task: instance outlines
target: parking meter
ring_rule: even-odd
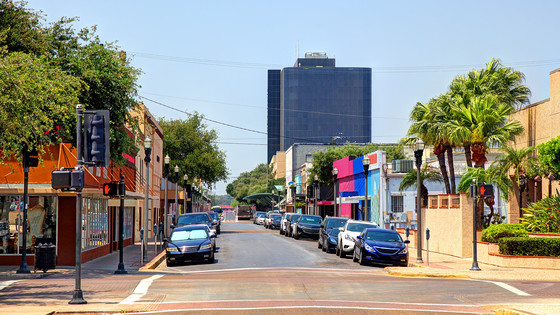
[[[141,228],[140,233],[140,239],[143,240],[144,238],[144,230],[145,229]]]
[[[410,228],[408,227],[406,227],[405,233],[407,240],[408,240],[410,233]]]
[[[156,222],[154,225],[154,235],[156,235],[157,237],[158,231],[158,226]]]
[[[153,229],[154,237],[154,245],[155,253],[157,253],[157,239],[158,231],[158,227],[157,223],[154,223],[154,231]]]
[[[427,227],[426,232],[426,240],[429,240],[430,238],[430,231]]]
[[[144,237],[144,230],[142,227],[140,230],[140,236],[141,244],[142,244],[140,248],[141,253],[140,254],[141,265],[143,265],[144,259],[144,245],[143,241]],[[147,251],[147,248],[146,249]]]
[[[427,227],[426,230],[426,237],[427,243],[426,241],[427,251],[426,255],[427,259],[427,265],[429,265],[429,243],[430,235],[430,231]]]

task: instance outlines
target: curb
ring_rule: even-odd
[[[497,315],[530,315],[533,313],[529,313],[512,309],[498,309],[494,311],[494,314]]]
[[[414,272],[407,272],[395,271],[388,269],[384,270],[386,271],[387,275],[393,276],[406,277],[429,278],[436,278],[459,279],[466,279],[471,278],[467,276],[462,274],[444,274],[432,273],[426,272],[428,273]]]
[[[150,271],[157,268],[165,259],[165,251],[163,251],[160,253],[149,262],[139,269],[140,272]]]

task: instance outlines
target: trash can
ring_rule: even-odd
[[[35,246],[35,270],[41,270],[45,272],[50,269],[55,269],[56,265],[56,246],[51,243],[49,244],[40,244],[37,246]]]

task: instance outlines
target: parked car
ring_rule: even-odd
[[[328,216],[323,219],[320,228],[318,242],[318,248],[322,248],[323,244],[327,242],[328,233],[326,233],[330,230],[334,229],[338,230],[338,228],[343,226],[349,218],[334,217],[330,217]],[[334,236],[336,237],[338,233]],[[336,240],[334,244],[336,245]]]
[[[281,234],[285,234],[286,228],[286,223],[289,218],[290,218],[293,213],[284,213],[284,214],[281,221],[280,225],[280,229],[279,233]]]
[[[353,254],[353,261],[357,261],[362,265],[369,263],[378,263],[402,266],[408,266],[408,255],[407,244],[411,242],[407,240],[404,241],[398,232],[391,230],[376,228],[365,228],[362,232],[356,239]]]
[[[341,231],[338,235],[337,240],[336,254],[342,258],[343,258],[348,254],[352,253],[353,251],[356,238],[365,228],[374,228],[379,226],[376,223],[357,220],[348,220],[343,226],[338,229]]]
[[[321,216],[315,215],[301,215],[298,219],[294,224],[293,230],[293,238],[298,239],[301,237],[309,237],[313,238],[318,237],[319,233],[320,227],[322,220]]]
[[[332,229],[328,229],[323,232],[323,242],[321,247],[323,251],[328,253],[333,252],[336,250],[337,242],[337,238],[340,231],[338,228],[330,228]]]
[[[265,214],[265,212],[259,211],[258,211],[254,213],[253,218],[253,223],[256,224],[257,224],[257,219],[258,219],[260,215]]]
[[[301,215],[302,214],[295,213],[290,216],[290,217],[286,222],[286,230],[284,235],[288,237],[291,237],[293,233],[293,229],[295,222]]]
[[[214,221],[213,224],[215,225],[216,233],[219,234],[221,233],[221,219],[219,213],[212,211],[208,211],[207,213],[209,214]]]
[[[209,264],[215,262],[215,246],[212,240],[215,237],[208,233],[206,228],[202,225],[186,225],[188,226],[176,227],[173,231],[169,239],[165,238],[166,254],[166,261],[168,266],[171,266],[189,261],[202,261],[206,260]]]
[[[264,220],[266,215],[266,213],[262,212],[257,212],[256,215],[255,219],[255,223],[258,225],[262,225],[264,224]]]
[[[271,215],[271,223],[269,224],[269,228],[272,229],[278,229],[280,228],[280,224],[282,219],[282,215],[278,213],[275,213]]]
[[[177,219],[177,225],[170,227],[174,228],[188,225],[203,224],[207,224],[210,229],[216,234],[217,232],[217,224],[207,212],[199,212],[195,213],[191,213],[179,215]]]
[[[271,210],[271,211],[266,212],[266,213],[263,225],[264,225],[265,228],[269,228],[269,225],[271,221],[271,215],[275,212]]]

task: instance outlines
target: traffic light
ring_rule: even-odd
[[[494,195],[493,190],[493,186],[490,184],[484,184],[480,183],[482,184],[478,184],[477,190],[478,196],[484,197],[487,196],[492,196]]]
[[[84,172],[79,170],[65,169],[67,170],[56,170],[51,173],[51,184],[53,189],[70,190],[81,190],[84,186]]]
[[[84,161],[92,163],[96,166],[105,167],[109,166],[110,152],[109,144],[110,136],[110,123],[109,110],[96,110],[95,113],[86,113],[85,118],[84,157]]]
[[[103,195],[108,196],[115,196],[119,195],[119,182],[109,182],[103,184]]]
[[[37,167],[38,165],[38,152],[37,150],[33,150],[27,151],[29,150],[25,149],[23,151],[23,166],[24,168],[33,167]]]

